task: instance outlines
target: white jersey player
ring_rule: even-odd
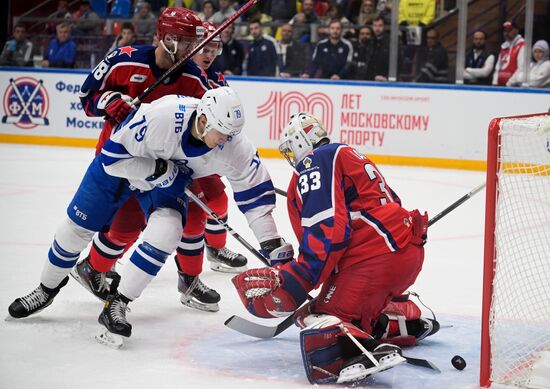
[[[216,173],[227,177],[232,186],[235,199],[259,242],[281,241],[271,214],[275,204],[275,194],[272,182],[255,149],[245,136],[239,134],[244,124],[244,112],[239,98],[231,88],[224,87],[207,91],[202,99],[170,95],[149,104],[144,104],[116,129],[98,157],[94,159],[67,210],[68,218],[58,229],[42,274],[40,286],[31,293],[15,300],[9,307],[9,314],[15,318],[26,317],[47,307],[67,281],[67,275],[94,234],[107,226],[119,206],[131,195],[137,192],[140,203],[149,218],[142,240],[122,270],[120,284],[107,299],[99,320],[111,333],[129,337],[131,333],[131,326],[126,319],[126,304],[139,296],[178,245],[184,220],[187,201],[184,191],[191,179]],[[290,245],[284,244],[271,252],[274,259],[284,252],[292,256]],[[102,338],[108,343],[114,338]]]

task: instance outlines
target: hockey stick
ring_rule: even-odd
[[[219,224],[237,240],[244,246],[253,254],[263,263],[267,266],[270,266],[266,258],[257,250],[243,238],[235,231],[223,220],[192,192],[189,188],[185,188],[185,194],[199,206],[205,212]]]
[[[275,326],[267,326],[252,322],[235,315],[226,320],[224,324],[228,327],[238,332],[251,336],[259,338],[270,338],[276,336],[284,331],[293,324],[293,315],[291,315]],[[467,200],[484,188],[486,184],[484,183],[475,188],[467,194],[463,196],[441,212],[428,221],[429,227],[442,218]],[[280,190],[276,193],[284,192]]]
[[[254,5],[260,0],[250,0],[240,8],[214,31],[210,34],[195,47],[184,57],[182,58],[173,65],[155,81],[152,85],[148,87],[137,97],[132,102],[132,104],[137,106],[138,104],[167,78],[184,64],[188,60],[200,51],[206,45],[223,31],[226,27],[230,25],[253,5]]]
[[[287,197],[287,192],[281,189],[275,187],[275,191],[277,195],[278,194],[284,197]]]

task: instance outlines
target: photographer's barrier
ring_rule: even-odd
[[[292,113],[303,111],[314,113],[325,123],[333,141],[350,144],[370,156],[379,163],[471,169],[485,169],[487,142],[487,126],[494,117],[546,112],[550,109],[550,90],[391,83],[312,80],[241,77],[234,77],[227,80],[243,100],[246,118],[245,131],[264,157],[278,157],[278,137]],[[0,131],[0,142],[90,147],[95,145],[103,123],[103,118],[85,116],[79,98],[80,86],[89,72],[68,70],[0,68],[0,92],[2,96]]]

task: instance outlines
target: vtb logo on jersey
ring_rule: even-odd
[[[37,80],[31,77],[19,77],[18,79],[9,79],[9,85],[4,94],[3,101],[3,106],[5,115],[2,118],[2,123],[13,124],[17,127],[24,129],[30,129],[40,125],[49,125],[49,121],[46,116],[49,109],[49,99],[47,91],[43,84],[43,80]]]

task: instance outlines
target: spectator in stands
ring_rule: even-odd
[[[303,43],[314,42],[317,36],[311,37],[312,26],[315,31],[320,21],[318,16],[314,10],[314,0],[303,0],[302,5],[301,12],[297,13],[290,21],[289,23],[293,25],[294,29],[294,39],[295,39]]]
[[[13,39],[7,41],[0,55],[0,65],[3,66],[29,67],[33,67],[33,57],[32,59],[33,46],[31,42],[27,39],[26,28],[23,23],[17,23],[14,28],[13,33]]]
[[[466,51],[465,59],[464,80],[465,84],[486,85],[491,85],[492,73],[494,69],[495,56],[485,49],[486,33],[483,31],[479,30],[474,32],[473,37],[473,46]]]
[[[73,25],[74,27],[72,31],[76,35],[91,35],[98,34],[102,27],[103,23],[97,14],[91,9],[89,0],[81,0],[78,10],[72,14]]]
[[[374,0],[363,0],[362,3],[357,21],[358,26],[362,26],[368,24],[372,24],[374,20],[378,17]]]
[[[420,26],[426,26],[434,20],[435,16],[435,0],[401,0],[399,8],[399,25]]]
[[[134,45],[136,40],[134,28],[133,24],[129,22],[124,22],[121,27],[121,33],[116,38],[109,50],[110,52],[119,47]]]
[[[377,17],[373,22],[372,27],[374,34],[374,42],[373,40],[374,47],[369,66],[369,71],[374,77],[374,81],[387,81],[389,70],[389,53],[390,49],[389,40],[389,35],[385,30],[385,19],[381,17]]]
[[[253,39],[249,46],[247,60],[247,74],[251,76],[276,76],[279,62],[279,51],[278,43],[271,37],[262,33],[261,25],[259,21],[251,21],[249,24],[249,30]]]
[[[550,72],[549,49],[548,43],[544,40],[538,40],[533,46],[532,52],[533,56],[529,69],[529,77],[526,83],[526,86],[544,88],[550,88]],[[510,79],[507,83],[508,86],[521,86],[525,81],[522,68],[520,68]]]
[[[221,54],[217,56],[214,62],[214,66],[226,75],[242,75],[242,67],[244,59],[244,49],[240,42],[234,39],[234,27],[232,23],[224,30],[220,34],[223,47]]]
[[[347,40],[342,38],[342,23],[338,20],[333,20],[329,26],[329,38],[319,41],[316,46],[313,54],[312,59],[308,72],[304,73],[301,77],[315,77],[319,69],[320,71],[320,78],[329,78],[333,80],[337,80],[347,78],[353,55],[353,49],[351,43]]]
[[[70,31],[70,25],[66,21],[57,25],[56,30],[56,37],[50,41],[48,49],[45,54],[42,63],[42,67],[70,68],[74,67],[76,55],[76,42],[71,38]]]
[[[415,82],[438,83],[444,83],[448,82],[448,56],[447,51],[441,44],[439,40],[439,32],[435,29],[431,29],[427,31],[426,38],[426,46],[421,46],[417,58],[417,75],[414,80]]]
[[[288,22],[296,13],[296,0],[267,0],[263,3],[265,12],[271,16],[276,26]]]
[[[362,80],[374,80],[374,72],[372,68],[371,59],[374,52],[374,42],[375,38],[373,29],[369,26],[361,26],[358,35],[358,40],[354,46],[350,76],[351,79]]]
[[[253,21],[259,21],[262,27],[262,33],[265,35],[273,35],[272,25],[273,21],[272,17],[262,12],[262,9],[257,5],[252,5],[246,13],[248,22]]]
[[[508,82],[518,70],[523,68],[524,58],[523,52],[525,43],[523,38],[519,33],[519,29],[516,23],[512,21],[506,21],[503,25],[503,33],[505,40],[502,44],[493,76],[492,85],[506,86]]]
[[[309,58],[309,45],[301,43],[293,39],[293,26],[288,23],[281,26],[281,38],[279,42],[281,53],[281,65],[280,76],[284,78],[293,77],[300,77],[301,74],[305,72]]]
[[[347,31],[351,28],[351,22],[344,16],[341,8],[339,4],[335,3],[331,3],[328,7],[327,13],[321,20],[320,25],[318,29],[318,34],[320,39],[328,38],[329,32],[329,26],[330,22],[334,20],[338,20],[341,22],[343,30],[343,36],[347,38],[347,35],[352,35],[353,37],[354,32],[346,35]]]
[[[151,10],[151,5],[147,2],[141,2],[138,13],[135,14],[132,20],[135,30],[136,34],[140,36],[151,36],[155,33],[156,25],[156,18],[153,14]]]
[[[236,12],[234,8],[233,1],[231,0],[219,0],[219,10],[216,12],[214,14],[211,21],[213,23],[217,26],[221,24],[230,17]]]
[[[58,3],[56,12],[49,18],[50,21],[46,23],[45,30],[46,33],[49,34],[55,33],[56,26],[62,19],[69,20],[72,18],[71,14],[69,11],[68,0],[60,0]]]
[[[215,7],[213,1],[209,0],[205,0],[202,4],[202,11],[197,14],[197,15],[202,21],[207,22],[212,22],[213,16],[215,12]]]

